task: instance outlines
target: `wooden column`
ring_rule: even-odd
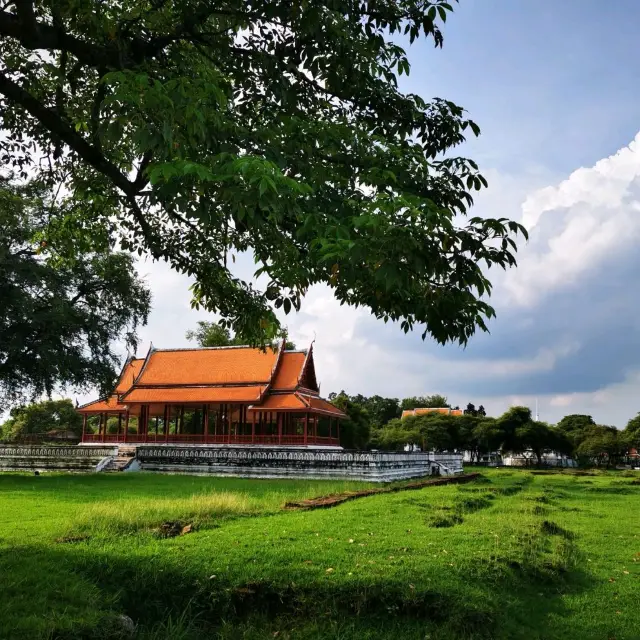
[[[120,438],[120,435],[122,427],[122,414],[120,411],[118,414],[118,426],[117,430],[118,438]]]
[[[339,446],[340,442],[340,424],[339,419],[336,419],[337,431],[337,443]]]
[[[165,403],[164,414],[164,418],[165,442],[168,442],[169,434],[169,429],[170,409],[170,405],[166,404]]]
[[[280,413],[277,413],[278,438],[278,444],[281,444],[282,438],[282,425],[284,414]]]
[[[209,421],[209,411],[208,406],[206,403],[203,407],[203,423],[204,439],[205,445],[208,441]]]
[[[82,434],[82,440],[80,441],[84,441],[86,433],[87,421],[87,415],[85,412],[83,415]]]
[[[255,413],[256,412],[252,411],[251,436],[251,443],[254,444],[255,442]]]
[[[182,435],[184,431],[184,420],[185,406],[181,405],[180,411],[179,426],[179,431],[180,435]]]
[[[105,441],[106,431],[106,421],[107,423],[106,417],[106,413],[101,413],[101,419],[100,417],[101,423],[101,430],[102,434],[101,437],[101,441],[104,442]]]
[[[144,434],[144,442],[147,442],[148,436],[147,438],[148,426],[148,405],[142,405],[139,420],[139,431]]]
[[[129,423],[129,413],[128,409],[125,413],[125,421],[124,438],[124,442],[127,442]]]
[[[309,417],[309,413],[305,413],[304,426],[304,439],[303,441],[305,445],[308,443],[308,429]]]

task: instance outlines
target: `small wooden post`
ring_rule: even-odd
[[[308,442],[308,432],[309,412],[305,413],[304,426],[304,437],[303,441],[306,446]]]
[[[124,438],[124,442],[127,442],[128,431],[129,427],[129,410],[127,410],[125,414],[125,421]]]
[[[282,427],[283,415],[285,415],[281,413],[277,413],[277,417],[278,435],[278,444],[281,444],[282,440]]]
[[[86,430],[87,424],[87,415],[85,412],[83,415],[82,435],[82,441],[86,440],[85,439]]]
[[[180,415],[180,421],[179,426],[180,424],[179,431],[180,435],[182,435],[184,431],[184,420],[185,406],[181,404]]]
[[[251,436],[251,443],[254,444],[255,442],[255,411],[252,411]]]
[[[139,429],[144,435],[144,442],[147,442],[148,438],[148,405],[142,405],[139,420],[140,420]]]
[[[206,403],[203,407],[203,421],[204,441],[205,445],[208,441],[209,421],[209,409]]]
[[[120,437],[122,426],[122,414],[120,411],[118,414],[118,427],[117,429],[118,439],[120,439]]]
[[[170,409],[170,405],[166,404],[165,403],[164,412],[164,428],[165,442],[168,442],[169,434],[169,425]]]

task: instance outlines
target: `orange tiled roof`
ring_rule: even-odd
[[[205,403],[228,402],[259,402],[267,387],[265,386],[255,385],[251,386],[219,387],[157,387],[151,388],[135,387],[122,398],[122,403]]]
[[[340,410],[318,397],[312,351],[264,351],[249,347],[225,347],[224,348],[196,349],[150,350],[145,359],[133,359],[125,365],[114,394],[110,398],[93,402],[79,409],[84,412],[125,411],[135,412],[140,404],[152,405],[200,403],[246,403],[254,406],[254,410],[294,410],[345,416]],[[310,385],[311,389],[302,388]]]
[[[278,394],[268,395],[260,405],[255,405],[251,407],[250,411],[270,411],[291,409],[304,411],[304,410],[308,409],[308,405],[300,399],[298,395],[294,393],[289,393],[285,394]]]
[[[272,390],[292,390],[296,388],[305,362],[306,356],[305,352],[283,352],[281,361],[278,366],[272,386]]]
[[[115,394],[105,399],[100,399],[86,404],[79,407],[77,410],[82,413],[103,412],[109,411],[126,410],[125,406],[118,402],[118,398]]]
[[[315,411],[319,411],[335,415],[336,416],[346,417],[346,415],[339,409],[332,404],[321,398],[312,396],[301,396],[311,409]]]
[[[251,407],[250,411],[300,410],[302,411],[309,410],[315,413],[319,412],[333,415],[337,417],[345,417],[344,413],[332,404],[318,397],[305,395],[298,393],[287,393],[285,394],[279,394],[267,395],[262,403]]]
[[[132,359],[126,364],[118,381],[115,391],[116,394],[124,394],[132,385],[134,380],[140,372],[145,360],[141,358],[142,359]]]
[[[165,350],[151,351],[135,386],[154,385],[196,385],[269,383],[279,354],[268,347],[265,351],[249,347],[231,347],[227,348]]]

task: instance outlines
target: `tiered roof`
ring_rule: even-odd
[[[303,351],[284,351],[284,342],[279,348],[263,350],[246,346],[162,350],[151,348],[145,359],[130,359],[123,369],[112,396],[81,406],[78,411],[89,413],[108,411],[125,411],[131,404],[236,403],[251,403],[249,410],[296,411],[310,411],[340,416],[344,415],[340,410],[320,398],[313,358],[313,346]]]

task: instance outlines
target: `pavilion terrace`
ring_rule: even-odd
[[[340,410],[320,397],[313,359],[313,346],[304,351],[285,351],[283,343],[279,348],[262,350],[250,347],[232,347],[185,349],[150,349],[145,359],[131,359],[125,364],[114,392],[109,396],[81,406],[78,411],[84,416],[82,443],[167,443],[219,445],[273,445],[325,447],[339,447],[339,420],[347,417]]]

